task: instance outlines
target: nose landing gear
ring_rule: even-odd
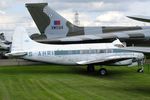
[[[144,71],[144,69],[140,68],[136,71],[139,73],[143,73]]]
[[[138,61],[138,66],[142,68],[140,68],[138,69],[137,72],[142,73],[144,72],[144,59]]]

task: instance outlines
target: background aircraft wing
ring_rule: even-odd
[[[112,56],[103,57],[102,59],[95,59],[87,61],[80,61],[76,63],[80,65],[94,64],[103,63],[108,62],[112,62],[121,60],[130,59],[134,58],[129,55],[128,55],[114,56],[116,55]]]
[[[142,16],[127,16],[128,18],[133,19],[139,21],[146,22],[150,23],[150,17]]]
[[[117,39],[115,38],[122,39],[142,39],[150,37],[150,33],[149,35],[150,29],[144,29],[146,30],[132,31],[126,31],[118,32],[106,33],[102,34],[104,33],[99,34],[85,35],[71,36],[62,38],[58,38],[50,39],[50,41],[64,42],[71,41],[83,41],[92,40],[96,40],[111,39]]]
[[[62,42],[65,41],[80,41],[93,40],[105,39],[116,38],[118,37],[116,36],[115,35],[110,33],[111,34],[103,34],[91,35],[87,35],[73,36],[68,37],[57,39]]]

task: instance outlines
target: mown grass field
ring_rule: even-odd
[[[150,100],[150,70],[148,66],[149,65],[145,66],[145,73],[136,73],[137,67],[127,68],[129,67],[107,67],[108,71],[108,75],[103,77],[98,75],[98,71],[93,74],[88,74],[86,71],[86,67],[77,67],[53,65],[36,65],[34,66],[22,66],[4,67],[0,67],[0,100]]]

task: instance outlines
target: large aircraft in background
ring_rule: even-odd
[[[107,27],[108,26],[96,27],[83,27],[77,26],[73,24],[67,20],[55,11],[49,7],[47,3],[28,3],[30,4],[26,4],[26,6],[36,24],[41,34],[40,36],[34,35],[33,34],[32,38],[40,42],[67,42],[67,43],[86,42],[90,43],[93,42],[101,42],[112,41],[117,38],[118,38],[123,42],[124,42],[129,46],[133,46],[131,45],[138,46],[150,46],[150,27],[148,26],[123,27],[119,26]]]
[[[4,34],[5,33],[0,33],[0,50],[4,50],[9,49],[10,45],[11,44],[7,41],[6,40]]]
[[[124,46],[118,39],[111,43],[103,43],[83,44],[74,44],[56,45],[39,43],[32,40],[31,40],[26,31],[24,28],[17,28],[13,36],[12,41],[12,45],[10,51],[10,53],[7,53],[6,56],[20,57],[24,59],[35,61],[58,64],[69,65],[88,65],[87,69],[89,72],[93,72],[94,70],[94,65],[129,65],[131,66],[137,64],[141,64],[141,69],[137,70],[140,72],[143,72],[144,54],[142,53],[126,50],[124,50]],[[107,74],[107,70],[105,68],[101,68],[99,71],[100,75],[105,75]]]

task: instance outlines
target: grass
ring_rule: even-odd
[[[0,67],[0,100],[150,100],[150,72],[149,65],[145,65],[145,73],[136,73],[137,67],[130,67],[132,68],[124,67],[107,67],[109,75],[102,77],[98,75],[98,71],[92,74],[88,74],[86,71],[86,67],[73,67],[69,66],[49,65],[36,65],[34,66],[20,66],[4,67]]]

